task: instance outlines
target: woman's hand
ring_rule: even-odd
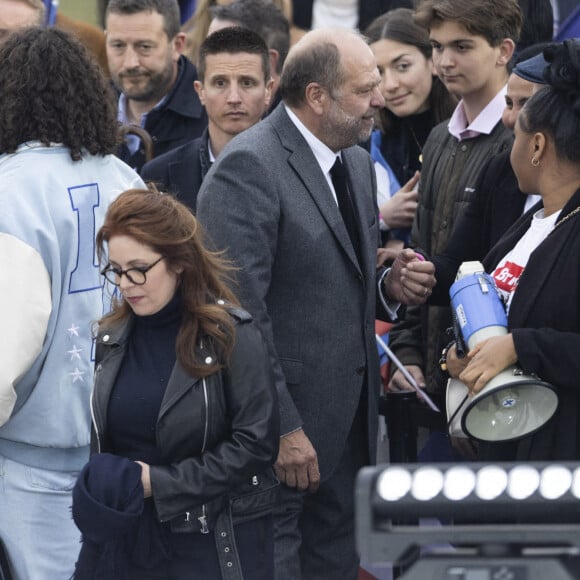
[[[141,481],[143,486],[144,492],[144,497],[146,498],[151,497],[152,493],[151,483],[150,476],[150,466],[145,463],[140,461],[136,461],[142,468]]]
[[[459,380],[463,382],[469,389],[471,394],[478,394],[488,382],[502,371],[517,362],[517,356],[513,340],[511,333],[503,336],[489,338],[476,345],[467,355],[468,363],[466,367],[459,375]]]
[[[380,208],[380,213],[383,220],[389,229],[402,228],[409,228],[412,226],[418,203],[418,194],[416,187],[420,177],[420,173],[416,172],[414,176],[397,192],[386,202]]]

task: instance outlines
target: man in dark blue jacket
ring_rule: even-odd
[[[163,190],[171,192],[195,212],[197,194],[204,178],[212,163],[231,139],[260,120],[270,101],[273,82],[271,78],[269,50],[258,34],[247,29],[229,27],[211,34],[201,45],[199,55],[199,77],[194,86],[202,102],[206,107],[209,120],[208,128],[202,136],[148,162],[143,168],[141,174],[144,180],[154,182]]]

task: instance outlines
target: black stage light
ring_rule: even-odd
[[[547,463],[460,463],[384,465],[360,470],[356,486],[356,524],[357,544],[363,562],[372,564],[391,563],[399,570],[402,578],[412,580],[446,579],[465,580],[567,580],[580,578],[580,463],[575,462]]]

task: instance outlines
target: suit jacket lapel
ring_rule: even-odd
[[[298,130],[287,115],[282,104],[269,116],[278,133],[283,144],[290,153],[288,160],[289,163],[303,183],[338,242],[357,269],[361,270],[358,260],[333,195],[314,155]]]
[[[363,261],[361,267],[365,272],[365,279],[373,279],[376,272],[376,252],[368,252],[369,248],[378,248],[379,238],[371,239],[371,231],[378,231],[373,229],[369,218],[378,221],[378,209],[376,205],[376,192],[372,190],[372,181],[368,181],[368,173],[364,173],[372,166],[369,164],[361,164],[359,155],[357,160],[353,156],[353,148],[342,151],[342,156],[349,176],[351,196],[357,217],[357,224],[361,249],[361,257]],[[369,186],[370,190],[360,189]]]

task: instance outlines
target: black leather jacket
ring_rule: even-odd
[[[232,532],[232,525],[268,513],[273,505],[277,483],[271,467],[277,456],[279,443],[279,420],[277,398],[269,359],[262,336],[247,312],[238,308],[229,308],[236,323],[235,345],[227,369],[203,379],[191,377],[177,361],[172,373],[161,405],[156,428],[157,445],[163,458],[163,465],[150,466],[153,499],[160,521],[170,521],[172,530],[178,532],[201,532],[216,531],[216,542],[223,537],[225,528]],[[107,411],[110,395],[126,349],[133,322],[130,318],[124,325],[113,330],[102,329],[97,336],[97,360],[91,406],[93,421],[92,452],[107,452]],[[198,352],[202,360],[214,355],[201,344]],[[234,566],[229,566],[227,578],[237,578]]]

